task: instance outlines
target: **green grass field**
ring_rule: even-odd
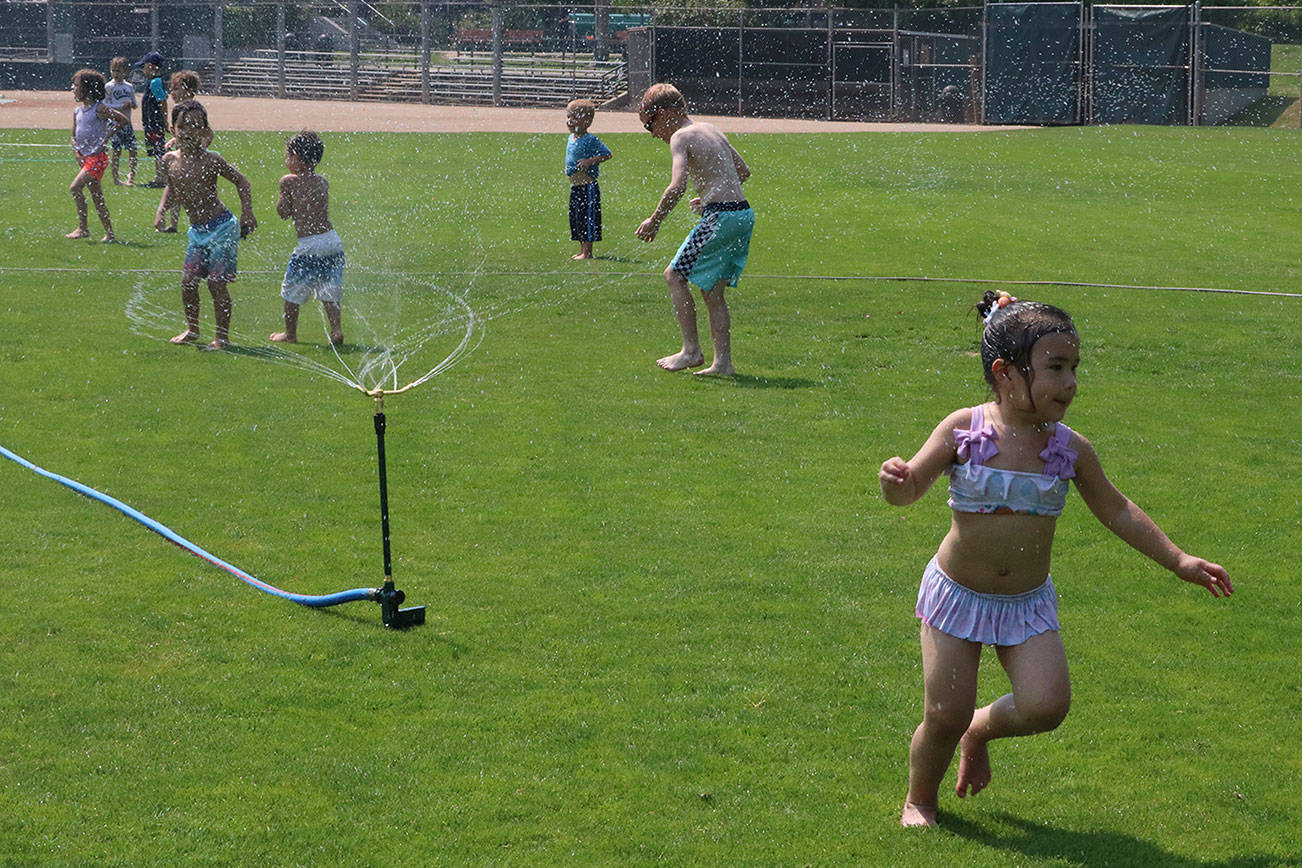
[[[242,246],[231,353],[203,354],[165,342],[182,324],[177,286],[184,239],[152,232],[157,191],[107,189],[120,245],[71,242],[73,164],[64,151],[12,145],[66,142],[66,131],[0,131],[0,445],[124,501],[263,580],[300,594],[379,584],[382,578],[372,401],[322,373],[359,362],[400,332],[412,375],[431,369],[461,340],[465,321],[445,314],[458,297],[483,319],[470,355],[429,383],[385,402],[395,580],[430,618],[411,632],[386,632],[370,602],[315,612],[258,592],[113,511],[1,460],[0,864],[801,864],[1022,866],[1278,866],[1298,864],[1299,596],[1302,298],[1042,284],[1013,291],[1067,307],[1082,333],[1081,392],[1066,421],[1094,441],[1112,478],[1184,547],[1228,566],[1237,594],[1223,602],[1170,576],[1107,533],[1074,496],[1059,527],[1055,576],[1075,690],[1073,711],[1057,732],[994,746],[995,783],[975,801],[942,796],[941,832],[899,829],[909,737],[921,714],[921,671],[913,606],[918,580],[948,521],[942,490],[904,511],[887,507],[876,492],[879,462],[914,450],[945,412],[983,399],[972,278],[1297,293],[1302,285],[1296,132],[1243,129],[1077,128],[985,134],[738,135],[759,220],[746,277],[731,297],[737,378],[704,380],[654,369],[678,339],[660,273],[692,219],[682,207],[651,246],[631,235],[667,182],[667,152],[648,136],[605,136],[617,158],[602,168],[606,237],[593,264],[570,263],[560,135],[329,135],[324,166],[349,260],[342,358],[327,351],[308,307],[297,350],[269,355],[264,337],[280,324],[279,278],[293,241],[272,207],[283,136],[219,132],[215,146],[252,178],[260,230]],[[1007,689],[993,653],[983,663],[982,702]]]

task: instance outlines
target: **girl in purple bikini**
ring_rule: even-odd
[[[976,308],[986,319],[980,348],[985,376],[995,400],[953,412],[937,426],[912,460],[893,457],[883,463],[878,476],[884,499],[900,507],[918,500],[943,472],[948,475],[952,526],[924,573],[918,598],[924,677],[924,715],[911,740],[909,786],[901,820],[904,826],[935,826],[939,788],[957,747],[961,749],[956,795],[976,794],[991,781],[988,741],[1052,730],[1066,717],[1070,702],[1069,674],[1057,618],[1057,597],[1049,573],[1053,534],[1071,480],[1095,517],[1126,543],[1187,581],[1204,587],[1218,598],[1233,593],[1225,568],[1185,553],[1139,508],[1110,483],[1090,442],[1060,422],[1076,394],[1079,339],[1069,315],[1055,307],[988,291]],[[982,645],[993,645],[1013,691],[976,710],[978,664]]]

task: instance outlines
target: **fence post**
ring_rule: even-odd
[[[493,0],[492,7],[492,101],[494,106],[501,106],[501,85],[503,61],[503,18],[500,0]]]
[[[359,61],[360,43],[359,8],[359,0],[349,0],[348,11],[350,19],[349,24],[349,40],[350,62],[349,89],[350,99],[356,100],[358,96]]]
[[[224,0],[214,0],[213,39],[214,74],[213,79],[214,93],[220,94],[222,89],[223,68],[224,64],[223,44],[223,26]]]
[[[900,114],[899,107],[901,100],[900,92],[902,79],[901,62],[902,58],[901,54],[899,22],[900,11],[898,7],[892,7],[892,54],[891,65],[890,106],[888,117],[893,120],[898,120]],[[983,41],[984,39],[984,24],[983,26]]]
[[[595,0],[594,7],[594,49],[593,58],[597,61],[607,61],[609,53],[609,22],[610,0]]]
[[[1092,125],[1096,122],[1095,101],[1095,25],[1093,13],[1093,5],[1082,6],[1081,15],[1082,70],[1081,74],[1083,97],[1081,101],[1080,111],[1083,125]]]
[[[738,8],[738,63],[737,86],[737,110],[738,116],[744,116],[743,106],[744,54],[745,27],[744,22],[744,8]]]
[[[55,37],[54,10],[55,0],[47,0],[46,7],[46,28],[47,50],[47,61],[53,62],[56,60]]]
[[[151,51],[158,51],[160,34],[158,0],[151,0],[149,12],[150,18],[150,47]]]
[[[834,106],[836,94],[836,77],[834,43],[833,12],[833,7],[827,7],[825,13],[827,17],[827,50],[826,54],[827,60],[826,67],[829,71],[827,119],[831,121],[834,117]]]
[[[276,40],[277,72],[276,97],[281,99],[285,98],[286,90],[285,82],[286,68],[285,29],[285,11],[284,0],[276,0]]]
[[[1189,120],[1191,126],[1200,126],[1202,111],[1204,77],[1203,72],[1201,6],[1200,0],[1195,0],[1191,8],[1190,63]]]
[[[429,0],[421,0],[420,7],[420,58],[421,101],[425,104],[430,104],[430,67],[429,8]]]

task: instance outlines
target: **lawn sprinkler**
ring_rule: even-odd
[[[403,629],[425,623],[425,606],[399,608],[405,600],[404,592],[396,588],[392,576],[385,448],[386,419],[383,410],[384,389],[375,389],[367,393],[375,399],[374,425],[377,439],[378,473],[383,549],[383,561],[384,581],[382,587],[374,591],[374,599],[380,602],[383,625],[395,629]]]
[[[357,588],[324,595],[311,595],[292,593],[276,587],[255,577],[200,547],[159,522],[117,499],[68,477],[46,470],[0,445],[0,456],[118,511],[199,558],[223,570],[262,591],[310,608],[323,608],[350,602],[367,600],[380,603],[383,624],[387,627],[400,629],[425,623],[425,607],[400,608],[406,595],[394,586],[391,574],[383,434],[384,430],[384,415],[377,411],[375,424],[379,443],[380,489],[384,550],[384,584],[378,588]],[[381,396],[375,395],[378,409]]]

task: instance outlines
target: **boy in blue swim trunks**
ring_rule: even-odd
[[[206,143],[213,139],[205,108],[198,102],[191,100],[173,106],[172,129],[180,150],[167,153],[163,160],[163,178],[166,188],[156,214],[155,229],[165,228],[168,208],[177,202],[184,207],[191,222],[182,276],[182,298],[187,329],[170,340],[178,344],[196,340],[199,336],[199,281],[206,278],[214,306],[215,340],[201,349],[218,350],[228,346],[231,303],[227,285],[237,278],[238,240],[254,231],[257,225],[252,206],[251,187],[246,177],[219,155],[206,149]],[[235,185],[242,205],[239,223],[218,197],[217,177],[224,177]]]
[[[688,206],[703,217],[682,244],[664,273],[682,336],[681,351],[656,361],[661,369],[673,371],[699,367],[705,363],[697,332],[696,311],[689,284],[699,287],[707,309],[714,355],[712,364],[697,374],[733,375],[730,345],[730,316],[725,298],[725,287],[736,286],[747,259],[755,215],[743,195],[741,184],[750,177],[749,167],[721,131],[711,124],[689,119],[685,98],[669,83],[657,83],[648,88],[639,103],[639,118],[649,133],[669,144],[672,163],[671,180],[652,215],[634,233],[645,242],[654,240],[662,223],[685,192],[689,179],[700,194]]]

